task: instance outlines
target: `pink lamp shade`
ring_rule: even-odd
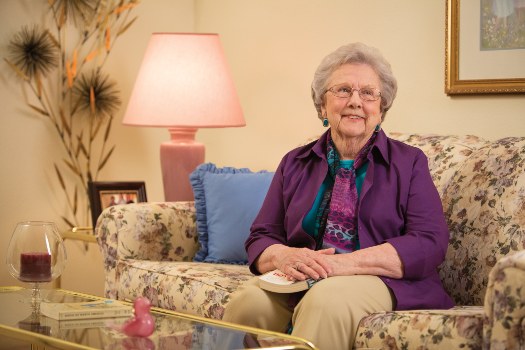
[[[189,174],[200,164],[204,162],[204,145],[195,141],[195,134],[198,128],[240,127],[246,125],[240,104],[220,42],[218,34],[172,33],[154,33],[150,40],[123,119],[123,125],[162,127],[168,128],[171,135],[171,140],[161,144],[161,163],[165,196],[166,201],[180,201],[193,200],[193,194],[189,180]]]

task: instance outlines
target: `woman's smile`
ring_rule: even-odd
[[[341,115],[341,118],[347,118],[355,120],[367,119],[365,117],[357,115],[351,114],[345,114]]]

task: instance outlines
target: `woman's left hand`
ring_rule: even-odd
[[[398,279],[403,277],[404,273],[404,269],[403,264],[395,248],[389,243],[382,244],[357,250],[351,253],[339,254],[327,258],[327,264],[332,268],[332,276],[366,275],[383,276]]]

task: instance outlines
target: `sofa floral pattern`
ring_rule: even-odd
[[[174,203],[143,203],[112,206],[102,212],[97,225],[98,240],[105,260],[105,297],[123,300],[132,300],[141,295],[148,297],[154,306],[193,314],[206,317],[221,319],[230,295],[243,282],[253,277],[246,266],[194,263],[192,259],[199,247],[193,202],[178,202]]]
[[[484,349],[525,349],[524,326],[525,302],[525,138],[507,138],[491,141],[472,136],[415,135],[392,133],[391,137],[423,149],[429,160],[429,167],[435,184],[441,196],[450,231],[450,242],[445,262],[440,267],[440,275],[447,290],[459,306],[449,310],[414,310],[376,313],[362,320],[356,338],[355,348],[402,349],[440,349],[447,348]],[[156,306],[207,317],[220,319],[233,291],[252,276],[246,266],[202,263],[193,263],[192,259],[199,246],[195,223],[195,210],[192,202],[142,203],[111,207],[103,211],[97,225],[97,238],[105,260],[106,280],[106,297],[131,300],[140,295],[148,296]]]

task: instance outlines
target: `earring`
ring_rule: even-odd
[[[324,127],[328,127],[329,126],[329,122],[327,118],[325,118],[327,117],[323,118],[322,123]]]
[[[380,130],[381,128],[381,124],[378,124],[375,128],[375,130],[376,132]]]

